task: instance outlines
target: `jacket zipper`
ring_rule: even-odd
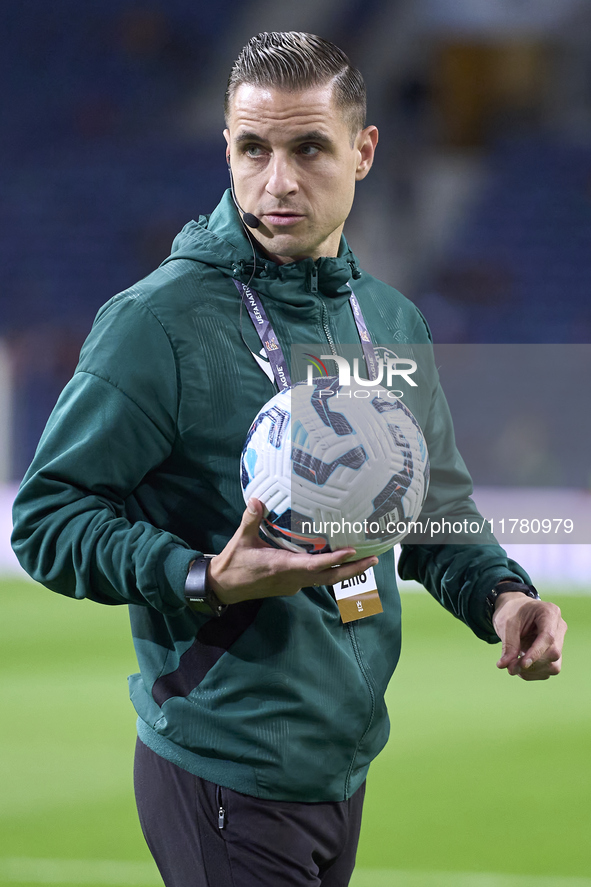
[[[371,703],[371,710],[369,720],[365,729],[357,745],[348,770],[345,782],[345,797],[348,796],[352,772],[359,748],[367,735],[372,725],[374,719],[376,706],[375,699],[375,694],[373,689],[366,669],[362,659],[354,629],[351,624],[347,624],[350,639],[358,665],[366,683],[369,692]],[[335,345],[328,323],[328,314],[326,306],[322,301],[322,325],[330,347],[332,355],[336,355],[337,351]],[[318,273],[316,267],[313,268],[311,280],[311,288],[312,292],[318,292]]]
[[[335,345],[328,323],[328,314],[325,303],[321,300],[321,323],[329,344],[332,354],[336,356],[337,352]],[[319,290],[319,281],[318,268],[314,262],[311,272],[310,281],[310,291],[314,294],[318,294]]]
[[[372,725],[374,718],[376,706],[375,701],[375,694],[373,689],[365,666],[362,659],[353,625],[350,622],[347,626],[348,632],[358,665],[367,685],[371,701],[371,710],[369,719],[366,727],[358,742],[348,770],[345,782],[345,797],[349,797],[350,783],[351,777],[355,761],[360,747],[368,733]]]
[[[337,352],[333,338],[328,325],[328,313],[325,305],[322,301],[322,325],[330,347],[332,354],[336,356]]]

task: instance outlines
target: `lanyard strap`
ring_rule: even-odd
[[[374,348],[358,301],[350,284],[347,284],[351,292],[349,299],[357,328],[367,368],[369,381],[374,380],[378,378],[378,359]]]
[[[279,389],[288,389],[291,385],[291,380],[283,352],[276,335],[267,317],[259,295],[256,291],[238,281],[233,279],[236,286],[247,309],[264,348]]]
[[[238,281],[233,279],[261,341],[272,369],[277,384],[280,389],[285,389],[291,387],[291,380],[283,352],[276,335],[268,319],[259,295],[256,291]],[[351,292],[349,300],[361,343],[370,381],[378,378],[378,360],[358,301],[351,286],[347,284]]]

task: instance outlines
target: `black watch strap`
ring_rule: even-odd
[[[486,601],[488,615],[491,619],[495,609],[497,598],[502,594],[508,592],[520,592],[535,600],[541,600],[536,588],[532,585],[511,580],[502,580],[494,586],[487,596]]]
[[[220,617],[227,608],[207,585],[207,570],[210,561],[215,555],[204,555],[194,561],[189,571],[185,584],[185,598],[189,607],[193,610],[212,616]]]

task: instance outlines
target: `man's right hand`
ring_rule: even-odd
[[[317,585],[331,585],[360,574],[379,563],[377,557],[373,556],[344,563],[355,555],[355,549],[351,547],[328,553],[314,555],[273,548],[260,538],[259,529],[265,509],[259,500],[251,498],[243,515],[240,526],[220,554],[214,557],[209,564],[208,575],[209,585],[223,604],[231,604],[246,600],[277,596],[290,596],[295,594],[303,587]]]

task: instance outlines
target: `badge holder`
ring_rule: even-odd
[[[383,612],[373,568],[368,568],[364,573],[336,584],[332,588],[344,624]]]

